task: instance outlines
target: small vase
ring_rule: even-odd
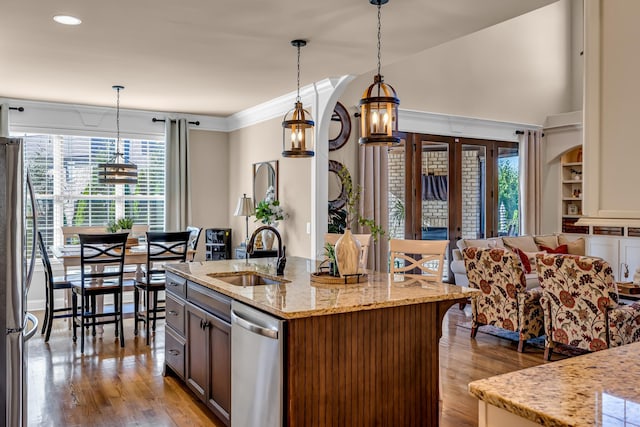
[[[275,236],[274,235],[270,230],[262,230],[261,233],[263,246],[264,250],[271,250],[273,246]]]
[[[351,231],[348,227],[342,236],[337,240],[335,247],[336,260],[338,265],[338,269],[341,278],[342,277],[350,275],[354,275],[358,273],[360,254],[360,244],[356,238],[352,235]]]

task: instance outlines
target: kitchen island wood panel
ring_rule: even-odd
[[[286,401],[289,425],[322,426],[366,425],[437,426],[438,421],[439,342],[443,315],[456,301],[446,301],[299,319],[289,321],[287,349],[288,371],[286,380],[288,392]]]

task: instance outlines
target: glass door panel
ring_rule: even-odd
[[[472,145],[462,144],[461,181],[461,196],[462,206],[461,237],[464,239],[481,239],[486,237],[487,223],[487,200],[486,196],[487,192],[486,170],[487,164],[487,148],[483,145]]]
[[[518,146],[513,147],[498,147],[498,236],[518,236],[520,223],[519,216],[519,159]]]
[[[390,239],[405,239],[406,203],[405,191],[406,183],[406,143],[405,139],[401,139],[399,146],[390,147],[388,151],[388,203],[389,219],[388,230]]]

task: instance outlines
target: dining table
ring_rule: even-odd
[[[135,271],[127,271],[125,270],[125,278],[132,278],[136,280],[143,280],[144,276],[143,266],[147,263],[147,245],[136,245],[125,249],[125,257],[124,262],[125,266],[135,266]],[[54,246],[50,247],[53,256],[63,264],[65,279],[69,274],[69,269],[75,267],[80,267],[81,263],[80,248],[80,244],[72,244],[74,245]],[[103,296],[99,296],[96,301],[98,310],[102,310],[104,306]],[[187,259],[191,260],[195,254],[194,250],[188,247],[187,254]],[[133,290],[133,286],[128,283],[124,290]],[[66,304],[71,300],[70,291],[66,296]],[[133,317],[132,312],[124,317]],[[102,335],[102,326],[98,330]],[[134,277],[126,277],[128,275],[132,275]]]

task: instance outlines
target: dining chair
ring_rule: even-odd
[[[360,268],[365,269],[367,268],[368,258],[368,253],[372,238],[372,234],[351,234],[360,244]],[[343,234],[333,233],[326,233],[324,238],[325,242],[335,246],[337,241],[343,236]]]
[[[38,245],[44,269],[45,277],[45,311],[43,324],[41,334],[45,334],[44,342],[48,342],[51,332],[53,319],[60,318],[71,318],[73,315],[72,310],[72,306],[68,306],[55,308],[55,290],[62,290],[66,291],[72,288],[71,281],[65,277],[54,277],[50,261],[42,234],[39,230],[37,233]],[[65,301],[67,296],[65,294]]]
[[[115,336],[120,339],[120,345],[124,348],[124,337],[122,309],[123,278],[125,249],[128,233],[116,233],[112,234],[79,234],[81,263],[80,281],[72,280],[73,334],[73,342],[77,341],[77,327],[81,329],[81,353],[84,353],[85,328],[92,327],[93,335],[95,335],[96,325],[114,323],[115,329]],[[100,311],[96,302],[96,296],[112,295],[114,299],[113,311]],[[78,317],[78,295],[83,303]]]
[[[444,265],[444,257],[449,241],[447,240],[438,241],[434,240],[411,240],[391,239],[389,243],[390,255],[390,273],[393,275],[398,273],[402,273],[410,277],[415,277],[421,279],[432,279],[438,281],[442,281],[442,273]],[[419,273],[414,273],[415,269],[420,269]]]
[[[518,331],[519,337],[518,352],[522,353],[527,340],[538,337],[544,334],[544,323],[543,312],[540,304],[542,293],[540,287],[527,290],[525,274],[519,256],[510,250],[503,248],[485,248],[469,247],[462,250],[470,287],[481,290],[480,296],[471,299],[472,311],[472,321],[471,338],[475,338],[479,327],[483,325],[491,325],[511,331]]]
[[[183,232],[147,232],[147,262],[143,278],[136,282],[134,293],[134,311],[135,315],[134,326],[134,335],[138,336],[138,322],[144,322],[146,329],[146,345],[150,344],[150,331],[156,329],[156,319],[165,319],[157,314],[165,311],[165,305],[158,305],[165,302],[158,300],[158,292],[165,290],[165,275],[164,264],[168,262],[185,262],[191,234],[188,230]],[[140,293],[144,293],[144,312],[140,313]]]
[[[189,248],[191,251],[190,260],[191,262],[195,258],[196,254],[197,247],[202,229],[201,227],[187,226],[186,229],[190,234],[189,243]]]

